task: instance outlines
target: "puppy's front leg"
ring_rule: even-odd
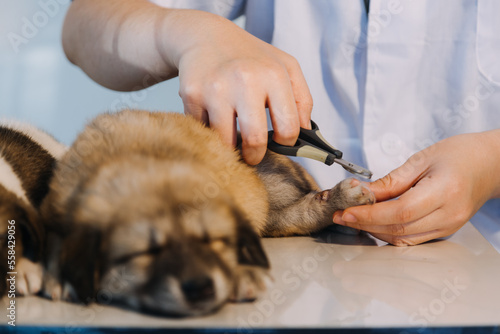
[[[46,239],[46,247],[44,257],[45,272],[42,285],[42,295],[46,298],[54,300],[59,300],[63,299],[63,291],[62,284],[60,280],[60,274],[59,259],[62,248],[61,246],[62,242],[61,238],[53,232],[48,232]]]
[[[16,283],[17,287],[16,289],[16,293],[21,296],[36,294],[41,290],[42,286],[43,273],[43,269],[41,263],[33,262],[29,259],[25,257],[21,257],[19,261],[16,266],[18,280]]]
[[[254,266],[240,265],[235,273],[235,284],[232,292],[229,297],[229,300],[233,302],[243,302],[252,301],[258,298],[258,296],[267,290],[272,284],[272,280],[268,269]]]
[[[349,178],[337,184],[334,188],[322,191],[313,191],[298,199],[287,206],[279,208],[271,208],[265,228],[261,235],[275,237],[279,236],[298,235],[310,234],[333,224],[332,219],[334,211],[342,210],[352,206],[375,203],[375,199],[374,195],[367,186],[355,179]]]

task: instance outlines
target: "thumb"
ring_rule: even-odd
[[[416,184],[422,173],[415,168],[410,159],[404,164],[383,177],[369,184],[369,186],[375,196],[377,201],[383,201],[395,198],[406,192]]]

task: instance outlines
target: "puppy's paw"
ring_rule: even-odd
[[[356,179],[352,178],[348,178],[340,183],[341,189],[345,197],[348,206],[347,207],[367,204],[371,204],[375,203],[375,196],[366,183],[362,183],[362,182]]]
[[[268,272],[268,269],[252,266],[240,266],[237,270],[235,278],[235,283],[232,294],[228,297],[231,302],[243,302],[252,301],[256,299],[272,285],[272,279]]]
[[[17,273],[16,278],[16,294],[22,296],[26,296],[36,294],[40,291],[42,287],[43,275],[43,269],[40,263],[35,263],[30,260],[26,258],[22,257],[16,265],[16,269]]]
[[[63,299],[63,291],[62,286],[58,279],[55,278],[55,277],[48,273],[45,274],[43,284],[42,295],[46,298],[51,299],[56,301],[59,300]]]
[[[337,210],[343,210],[349,207],[375,203],[375,196],[369,188],[367,184],[353,178],[348,178],[340,183],[331,190],[332,196],[331,195],[332,206]],[[343,234],[352,235],[357,235],[361,231],[350,227],[333,224],[330,229]]]
[[[342,210],[352,206],[371,204],[375,203],[375,196],[366,184],[354,178],[349,178],[344,180],[331,189],[323,191],[315,195],[315,199],[325,205],[327,205],[335,210]]]

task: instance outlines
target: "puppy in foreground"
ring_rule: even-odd
[[[224,145],[217,134],[189,116],[178,114],[127,110],[118,113],[100,115],[88,125],[58,163],[50,185],[50,190],[42,205],[42,214],[48,229],[46,269],[44,292],[49,298],[87,302],[94,301],[118,304],[136,310],[166,315],[201,315],[215,310],[228,301],[253,301],[265,289],[269,264],[259,238],[309,234],[332,224],[332,215],[336,210],[374,202],[374,195],[357,180],[347,179],[331,189],[322,191],[302,167],[285,157],[269,152],[259,165],[252,167],[243,162],[238,152]]]

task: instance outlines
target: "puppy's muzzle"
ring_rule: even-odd
[[[190,304],[194,304],[212,301],[215,299],[215,290],[213,281],[210,277],[206,276],[200,276],[192,279],[188,279],[181,283],[181,289],[186,299]]]

